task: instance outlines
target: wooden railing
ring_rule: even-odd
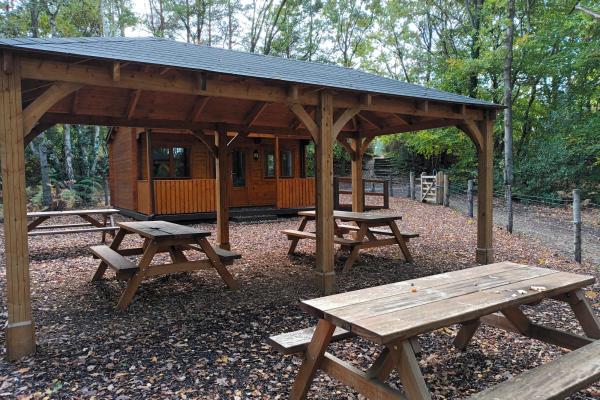
[[[279,179],[277,183],[277,208],[298,208],[314,206],[315,202],[315,178],[290,178],[288,179]]]
[[[363,203],[365,206],[365,210],[372,209],[389,208],[389,180],[373,179],[362,179],[363,189]],[[334,177],[334,209],[351,209],[353,205],[343,204],[340,203],[340,194],[352,194],[352,190],[342,188],[351,185],[352,179],[349,177]],[[381,197],[383,204],[374,205],[372,204],[368,204],[366,200],[367,197]],[[370,184],[372,188],[368,188]]]
[[[155,187],[155,202],[156,214],[175,214],[186,213],[209,212],[215,211],[215,179],[189,179],[167,180],[160,179],[154,181]]]

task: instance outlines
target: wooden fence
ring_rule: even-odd
[[[279,179],[277,182],[277,208],[301,208],[314,206],[315,202],[315,178],[291,178],[289,179]]]
[[[390,191],[389,180],[373,179],[363,179],[363,203],[365,206],[365,210],[374,209],[385,209],[389,208],[389,203]],[[334,208],[339,210],[348,209],[352,209],[352,205],[340,203],[340,194],[352,194],[352,190],[343,189],[342,185],[348,186],[352,181],[351,177],[334,177]],[[366,200],[369,197],[382,198],[381,204],[368,204]],[[375,187],[381,187],[381,191],[374,191]],[[366,190],[369,184],[372,185],[372,190]]]

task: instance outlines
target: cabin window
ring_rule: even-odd
[[[315,177],[315,147],[313,142],[308,143],[304,144],[302,148],[303,152],[302,157],[302,169],[303,177]]]
[[[233,187],[245,187],[245,152],[237,150],[232,153],[232,179]]]
[[[289,150],[285,150],[281,151],[281,158],[280,156],[281,164],[281,177],[293,177],[293,161],[292,152]]]
[[[185,178],[189,177],[189,153],[188,149],[181,147],[162,147],[152,149],[153,167],[153,176],[156,178]]]
[[[275,153],[271,150],[266,150],[264,154],[264,177],[267,178],[274,178],[275,176],[276,162],[275,157]]]

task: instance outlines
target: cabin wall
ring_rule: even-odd
[[[119,128],[119,130],[113,134],[113,138],[109,144],[109,182],[112,206],[132,210],[136,209],[136,190],[137,168],[137,146],[135,138],[136,136],[134,128]]]

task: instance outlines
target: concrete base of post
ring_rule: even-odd
[[[22,321],[24,322],[11,323],[7,323],[5,327],[6,347],[6,356],[9,361],[14,361],[34,353],[36,349],[35,338],[35,326],[33,321]]]

